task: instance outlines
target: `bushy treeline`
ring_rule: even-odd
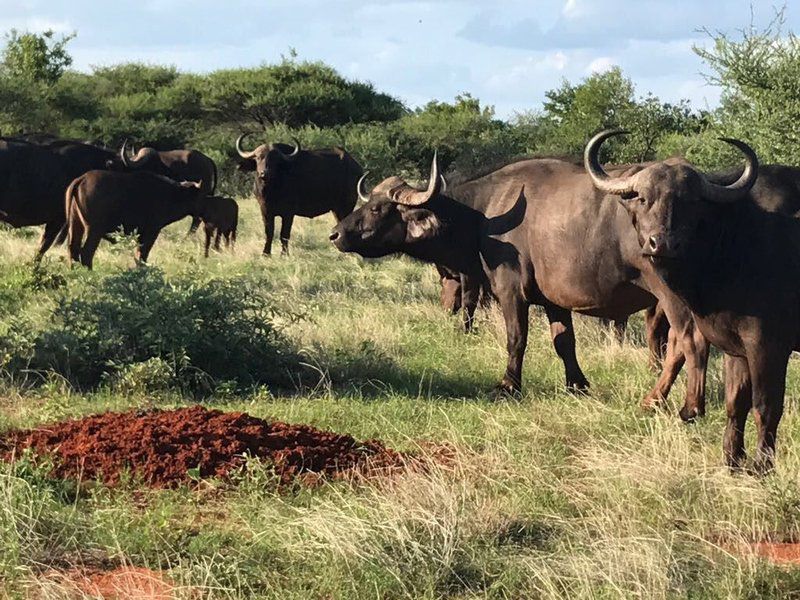
[[[450,102],[435,101],[413,110],[367,83],[349,80],[324,63],[300,61],[293,54],[275,65],[217,71],[203,75],[179,72],[175,67],[132,63],[93,69],[90,74],[69,70],[70,59],[65,47],[70,38],[56,40],[52,34],[9,34],[0,71],[0,132],[47,132],[65,137],[94,140],[117,148],[126,137],[159,148],[190,146],[206,152],[221,165],[223,185],[230,193],[248,190],[250,179],[236,172],[235,136],[248,130],[260,132],[250,140],[288,141],[295,136],[305,147],[344,145],[376,179],[392,174],[424,178],[434,148],[450,172],[468,173],[483,165],[498,163],[520,155],[580,155],[589,136],[605,127],[624,127],[633,133],[625,139],[616,139],[604,146],[605,160],[619,163],[644,161],[681,153],[708,170],[726,165],[732,155],[715,137],[731,134],[751,142],[765,160],[795,163],[800,111],[800,49],[795,36],[782,36],[780,17],[766,32],[747,31],[737,40],[718,35],[710,49],[698,50],[713,72],[712,82],[723,87],[723,103],[713,111],[695,111],[687,102],[665,103],[652,95],[640,96],[618,67],[574,83],[567,82],[546,93],[544,105],[506,120],[498,119],[491,108],[465,92]]]

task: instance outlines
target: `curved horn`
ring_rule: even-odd
[[[442,184],[440,192],[444,195],[447,191],[447,182],[445,177],[442,173],[440,176]]]
[[[144,154],[140,157],[138,159],[134,156],[128,156],[127,148],[128,142],[128,138],[126,138],[123,143],[120,153],[121,158],[125,167],[131,169],[135,169],[139,168],[143,166],[144,158]],[[138,154],[142,154],[142,149],[140,149]],[[131,148],[131,152],[133,152],[133,148]]]
[[[129,139],[126,137],[124,140],[120,150],[120,158],[123,164],[127,168],[131,167],[128,161],[127,150],[127,146]]]
[[[434,153],[428,187],[425,191],[416,191],[407,193],[402,189],[393,194],[392,200],[397,203],[412,206],[418,206],[426,203],[441,192],[443,182],[443,178],[440,176],[437,157],[438,151]]]
[[[370,195],[363,190],[363,185],[370,171],[366,171],[358,181],[357,188],[358,196],[361,201],[366,203],[370,201]]]
[[[731,138],[719,138],[720,140],[737,148],[745,155],[746,164],[742,174],[737,181],[727,186],[718,185],[711,182],[704,177],[703,180],[703,194],[705,198],[714,202],[730,202],[738,200],[744,196],[754,185],[758,176],[758,169],[759,165],[757,155],[750,146],[739,140]]]
[[[634,191],[632,185],[632,177],[616,178],[611,178],[604,170],[599,161],[599,149],[603,142],[609,138],[620,135],[627,134],[626,130],[619,129],[602,131],[593,137],[587,144],[584,154],[584,165],[587,172],[596,188],[608,194],[620,195]]]
[[[295,147],[291,153],[287,154],[283,153],[277,145],[273,146],[279,153],[281,157],[288,161],[291,161],[295,159],[301,150],[301,145],[297,138],[293,136],[292,139],[295,145]]]
[[[248,136],[252,134],[252,132],[247,132],[240,135],[237,139],[235,144],[237,152],[242,158],[247,159],[252,159],[255,155],[255,151],[244,151],[241,146],[241,142]]]

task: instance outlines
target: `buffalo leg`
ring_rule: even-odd
[[[53,243],[57,246],[63,244],[67,237],[68,233],[68,226],[65,222],[57,235]]]
[[[218,252],[222,251],[221,250],[220,245],[221,237],[221,233],[219,229],[217,229],[216,232],[214,240],[214,249]]]
[[[653,389],[641,403],[642,407],[646,409],[652,409],[663,405],[669,392],[685,362],[685,356],[680,346],[678,338],[674,328],[669,331],[665,356],[661,366],[661,373]]]
[[[81,249],[85,232],[83,222],[76,216],[71,216],[69,220],[68,229],[68,240],[70,260],[73,263],[81,261]]]
[[[462,291],[461,276],[454,277],[452,273],[448,271],[439,265],[435,265],[440,279],[440,303],[443,309],[454,315],[460,310],[462,301]]]
[[[645,318],[646,336],[650,355],[649,359],[651,368],[657,370],[660,364],[665,358],[668,341],[669,323],[662,307],[658,304],[646,309]]]
[[[668,339],[673,340],[676,345],[668,348],[667,354],[657,386],[647,396],[643,402],[643,406],[651,406],[663,403],[676,379],[684,360],[687,374],[687,390],[684,404],[679,413],[684,422],[705,414],[705,390],[709,345],[696,326],[692,314],[686,306],[661,284],[655,281],[658,299],[669,321]]]
[[[624,344],[625,338],[627,328],[628,318],[613,321],[613,327],[616,339],[619,344]]]
[[[204,234],[205,232],[205,238],[204,257],[207,258],[209,257],[209,250],[211,242],[213,230],[209,227],[205,227]]]
[[[188,229],[187,235],[191,235],[195,234],[195,233],[199,227],[202,221],[203,220],[199,217],[196,216],[192,218],[192,219],[189,230]]]
[[[506,327],[508,360],[507,369],[498,387],[503,392],[514,394],[521,392],[521,381],[522,367],[527,341],[529,321],[529,305],[522,297],[504,297],[500,301]]]
[[[265,230],[265,235],[266,239],[263,251],[263,255],[267,256],[271,255],[272,241],[273,243],[275,224],[275,215],[263,213],[263,217]]]
[[[725,397],[727,420],[723,441],[723,450],[726,463],[731,469],[737,470],[742,468],[746,459],[746,454],[744,444],[744,436],[746,421],[751,407],[752,397],[751,378],[747,358],[727,355],[724,355]]]
[[[293,223],[294,215],[284,215],[281,219],[281,223],[280,240],[282,248],[282,255],[289,256],[289,242]]]
[[[551,337],[554,348],[562,361],[565,369],[567,389],[571,391],[586,391],[589,387],[589,383],[582,371],[576,358],[576,346],[571,311],[547,302],[544,307],[550,325]]]
[[[472,331],[474,322],[474,314],[478,304],[481,286],[479,278],[462,275],[460,279],[461,305],[463,308],[463,320],[464,330],[468,333]]]
[[[46,224],[41,236],[38,250],[35,257],[35,261],[40,262],[43,256],[52,245],[64,226],[64,222],[56,221],[51,221]]]
[[[679,411],[679,415],[684,422],[691,422],[697,417],[705,416],[705,393],[708,361],[710,349],[710,345],[702,334],[692,321],[692,328],[681,340],[683,351],[686,357],[687,389],[684,405]]]
[[[95,234],[91,229],[87,229],[86,240],[80,251],[80,263],[91,270],[93,266],[93,259],[103,235]]]
[[[138,266],[144,265],[147,261],[151,250],[159,234],[159,231],[144,231],[139,234],[138,244],[135,253],[135,259]]]
[[[769,348],[765,348],[763,344],[748,358],[752,383],[752,405],[757,431],[757,445],[754,463],[755,471],[760,474],[768,473],[773,468],[777,430],[784,408],[785,383],[787,366],[790,352],[782,352]]]

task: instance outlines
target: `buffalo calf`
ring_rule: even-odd
[[[225,238],[226,247],[231,248],[235,244],[238,220],[238,204],[232,198],[217,196],[207,196],[204,202],[202,213],[198,216],[204,225],[205,239],[204,257],[208,258],[212,237],[214,238],[214,248],[219,252],[221,236]]]

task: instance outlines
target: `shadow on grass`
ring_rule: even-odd
[[[358,348],[348,349],[339,348],[321,352],[304,364],[306,369],[298,381],[300,389],[332,392],[341,395],[355,395],[368,400],[376,400],[392,395],[441,400],[468,400],[482,401],[499,399],[496,388],[502,374],[503,364],[498,364],[496,373],[481,372],[466,368],[455,374],[446,369],[437,368],[437,364],[403,365],[384,353],[371,342],[365,340]],[[554,392],[552,382],[542,379],[527,379],[524,384],[524,395],[545,396]]]

